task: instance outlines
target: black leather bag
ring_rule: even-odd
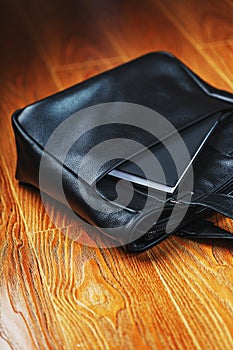
[[[31,184],[58,200],[63,201],[55,178],[62,172],[62,186],[67,202],[75,213],[103,233],[102,240],[105,235],[117,244],[125,246],[130,252],[141,252],[159,242],[170,234],[176,234],[188,237],[207,238],[220,238],[233,239],[232,234],[215,226],[206,220],[213,210],[223,214],[233,219],[233,96],[229,93],[216,89],[202,80],[181,62],[170,54],[162,52],[148,54],[114,69],[99,75],[15,112],[13,116],[13,124],[16,140],[18,159],[16,176],[19,181]],[[179,131],[189,127],[209,116],[217,113],[221,122],[204,146],[193,166],[194,180],[192,191],[188,193],[188,201],[185,191],[178,196],[177,192],[165,195],[155,190],[149,197],[147,189],[134,185],[133,192],[128,183],[123,183],[124,198],[131,196],[130,202],[126,204],[117,201],[115,194],[117,181],[108,173],[141,150],[130,145],[126,149],[125,159],[116,156],[116,142],[112,147],[112,159],[105,161],[103,148],[89,156],[88,163],[82,162],[85,155],[97,145],[113,139],[131,139],[149,149],[158,141],[148,133],[136,126],[118,123],[112,116],[111,107],[108,113],[101,113],[101,109],[87,109],[104,103],[104,108],[110,103],[127,103],[145,107],[160,113]],[[65,158],[60,155],[72,137],[62,128],[53,154],[45,147],[55,130],[72,115],[85,110],[84,116],[76,118],[76,139]],[[41,160],[44,156],[49,181],[41,185],[40,178]],[[181,219],[179,212],[186,206],[185,214]],[[169,136],[164,129],[164,139]],[[89,110],[92,118],[86,118]]]

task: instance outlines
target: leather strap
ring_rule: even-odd
[[[233,239],[233,233],[231,233],[217,226],[216,226],[211,222],[205,220],[201,220],[197,223],[194,223],[190,224],[186,227],[182,228],[177,235],[186,237],[191,238],[216,238],[229,239]]]
[[[183,204],[191,206],[196,205],[194,206],[199,206],[211,209],[232,219],[233,219],[233,196],[228,194],[211,194],[201,199],[201,201],[193,202],[189,203],[181,200],[177,203],[179,204]]]

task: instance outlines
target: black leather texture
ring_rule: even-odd
[[[100,104],[116,102],[127,102],[147,107],[161,114],[179,131],[200,121],[211,114],[218,113],[221,119],[220,125],[207,142],[194,164],[194,184],[192,196],[187,213],[178,226],[172,220],[169,234],[164,230],[175,204],[181,206],[188,203],[177,202],[176,194],[167,196],[165,202],[158,192],[149,199],[149,205],[146,212],[142,210],[144,201],[148,200],[147,191],[136,186],[132,201],[126,207],[114,201],[116,181],[107,174],[125,161],[118,157],[103,165],[95,178],[89,170],[82,169],[82,177],[78,166],[86,153],[95,145],[112,138],[131,138],[149,148],[154,143],[154,139],[136,128],[116,124],[103,133],[100,129],[90,125],[90,132],[86,133],[75,142],[64,163],[59,159],[59,155],[46,154],[49,170],[52,178],[56,178],[58,170],[62,167],[63,175],[63,189],[69,204],[75,213],[89,223],[100,229],[103,234],[127,248],[131,252],[141,252],[153,246],[171,234],[176,234],[189,237],[233,238],[233,236],[218,228],[210,226],[206,219],[214,210],[233,218],[233,144],[233,97],[230,93],[214,88],[205,82],[171,54],[162,52],[148,54],[116,68],[101,74],[15,112],[12,118],[16,141],[18,157],[16,176],[19,181],[30,184],[39,188],[39,172],[41,158],[50,136],[58,126],[73,114],[86,108]],[[51,183],[47,188],[40,189],[59,201],[61,196],[56,191],[56,186]],[[94,172],[104,155],[95,153],[95,157],[90,159]],[[86,126],[86,120],[81,118],[77,120],[81,136]],[[163,200],[164,211],[157,221],[153,220],[155,213],[161,208],[161,200]],[[111,113],[98,116],[102,122],[111,122]],[[145,219],[151,223],[151,227],[145,231]],[[129,148],[127,155],[128,159],[136,151]],[[67,141],[64,134],[59,147]],[[121,211],[113,211],[118,204]],[[113,235],[109,228],[115,227]],[[127,197],[127,183],[124,188]],[[94,182],[97,186],[93,187]]]

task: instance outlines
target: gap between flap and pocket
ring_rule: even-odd
[[[110,162],[106,165],[106,163],[104,169],[100,169],[103,171],[98,173],[98,177],[96,177],[94,181],[90,185],[94,185],[97,183],[101,180],[113,170],[117,169],[120,166],[126,164],[126,162],[131,160],[136,156],[142,154],[143,154],[144,150],[142,150],[136,153],[132,153],[128,155],[127,159],[120,159],[122,158],[115,159]],[[187,129],[209,117],[215,114],[219,114],[219,118],[221,118],[222,113],[218,111],[217,112],[213,112],[196,120],[192,121],[194,122],[189,123],[185,126],[178,129],[179,133]],[[150,144],[147,149],[149,150],[154,146],[155,146],[161,141],[160,140]],[[167,139],[173,135],[168,135],[167,137],[163,138],[162,142],[163,141]],[[201,154],[202,150],[201,150],[197,157]],[[204,143],[203,147],[207,146]],[[216,120],[218,119],[216,116]]]

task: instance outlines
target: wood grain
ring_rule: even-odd
[[[42,204],[38,191],[28,186],[20,185],[14,178],[16,159],[15,143],[10,118],[13,111],[41,98],[149,51],[164,50],[171,51],[209,82],[217,87],[233,91],[232,62],[233,7],[231,1],[157,1],[153,0],[137,1],[76,0],[56,1],[3,0],[1,5],[0,20],[1,55],[0,76],[0,131],[0,293],[0,349],[28,350],[39,349],[192,349],[233,349],[233,329],[232,325],[233,309],[233,244],[228,242],[204,241],[193,241],[172,237],[142,255],[131,255],[118,248],[100,249],[88,246],[90,239],[82,225],[69,224],[64,210],[55,212],[57,226],[50,220]],[[215,223],[233,233],[233,221],[216,214],[212,219]],[[86,245],[75,242],[80,236]]]
[[[233,35],[232,30],[233,15],[232,10],[232,1],[224,1],[220,2],[216,0],[209,0],[205,1],[197,0],[180,0],[174,1],[166,0],[160,3],[163,3],[169,13],[176,18],[177,22],[179,22],[185,31],[189,33],[198,44],[204,44],[214,42],[231,40]]]
[[[232,40],[232,21],[233,17],[232,6],[230,6],[228,2],[223,1],[221,4],[216,1],[207,1],[204,3],[201,1],[189,1],[185,2],[181,0],[175,2],[171,2],[168,0],[158,3],[165,16],[169,19],[185,39],[198,51],[199,55],[207,61],[212,70],[218,70],[218,72],[224,80],[230,86],[231,90],[233,89],[232,78],[228,76],[222,68],[222,67],[217,66],[215,61],[211,55],[206,54],[204,48],[210,44],[223,44],[227,44],[228,40]],[[183,12],[185,8],[188,14],[193,14],[185,16]],[[219,26],[219,21],[221,21],[223,25]],[[207,34],[205,28],[208,28]],[[216,39],[216,35],[218,35],[218,39]],[[221,5],[221,11],[219,8]],[[212,40],[209,40],[211,36]]]

